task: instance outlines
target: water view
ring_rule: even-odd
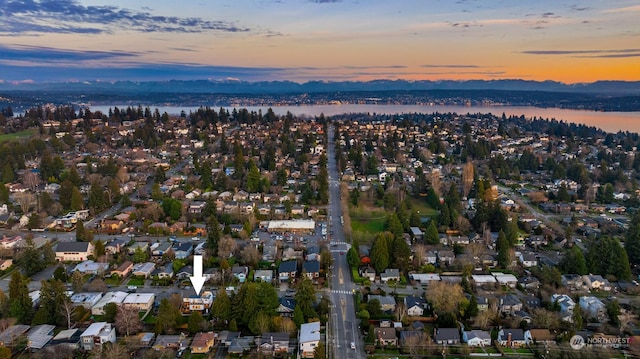
[[[431,113],[435,112],[446,113],[491,113],[499,116],[503,113],[507,116],[519,116],[523,115],[527,118],[540,117],[546,119],[550,119],[593,126],[609,132],[626,131],[640,133],[640,112],[602,112],[566,109],[507,106],[492,106],[488,107],[476,106],[459,106],[397,105],[349,104],[345,105],[319,105],[297,106],[279,106],[271,107],[276,114],[281,115],[290,112],[295,115],[318,116],[322,114],[329,116],[346,113],[368,113],[391,114],[414,113]],[[178,114],[183,110],[187,113],[194,111],[199,107],[187,106],[149,106],[153,109],[157,108],[161,113]],[[260,110],[264,113],[270,106],[240,106],[236,108],[245,108],[250,111],[256,111]],[[111,106],[93,106],[91,111],[100,111],[107,113]],[[115,107],[126,108],[128,105],[115,105]],[[231,111],[235,107],[224,107]],[[215,110],[220,106],[211,105]]]

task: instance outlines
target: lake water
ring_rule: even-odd
[[[279,115],[283,115],[289,112],[297,116],[307,115],[312,117],[321,115],[330,116],[347,113],[367,113],[388,114],[450,112],[462,114],[471,113],[490,113],[500,116],[504,113],[507,117],[512,115],[519,116],[523,115],[527,118],[538,117],[546,119],[554,119],[596,127],[609,132],[626,131],[640,133],[640,112],[601,112],[581,110],[516,106],[482,106],[400,105],[349,104],[345,105],[317,105],[295,106],[271,106],[274,112]],[[183,109],[186,113],[197,110],[198,107],[174,106],[149,106],[153,110],[157,107],[160,113],[179,114]],[[257,111],[261,109],[264,114],[269,106],[240,106],[236,108],[245,108],[249,111]],[[90,110],[108,113],[109,106],[92,106]],[[126,108],[128,105],[114,105],[120,108]],[[217,110],[220,106],[210,106]],[[224,106],[230,111],[234,108]]]

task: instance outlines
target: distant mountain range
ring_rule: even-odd
[[[362,82],[350,81],[337,82],[311,81],[304,83],[285,81],[251,82],[228,80],[181,80],[136,82],[130,81],[102,82],[98,81],[88,82],[17,83],[0,82],[0,92],[28,92],[82,94],[127,94],[154,93],[247,94],[253,95],[346,92],[411,91],[446,90],[487,90],[510,91],[532,91],[570,93],[580,93],[604,96],[633,96],[640,95],[640,82],[612,81],[599,81],[591,83],[568,84],[552,81],[544,81],[510,80],[501,80],[435,81],[379,80]]]

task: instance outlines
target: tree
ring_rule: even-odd
[[[87,236],[88,237],[85,230],[83,221],[81,220],[77,220],[76,225],[76,240],[79,241],[86,241]]]
[[[156,328],[155,330],[157,334],[163,333],[167,333],[172,332],[177,325],[177,322],[181,315],[178,308],[173,305],[168,298],[163,298],[160,303],[157,316]]]
[[[218,256],[221,258],[229,258],[234,252],[237,246],[236,241],[232,238],[228,236],[226,236],[221,239],[220,240],[218,244]]]
[[[628,280],[631,278],[631,270],[627,254],[616,238],[606,236],[602,236],[591,240],[587,247],[588,249],[586,259],[588,271],[592,273],[604,275],[613,275],[619,279]]]
[[[305,323],[304,316],[304,315],[301,308],[299,306],[295,306],[293,314],[293,321],[299,329],[301,325]]]
[[[202,315],[199,311],[196,311],[190,315],[188,322],[188,329],[191,334],[194,334],[203,330],[204,324],[205,326],[205,321]]]
[[[11,359],[12,355],[11,349],[5,346],[1,346],[0,349],[0,359]]]
[[[149,255],[146,251],[139,247],[137,247],[134,251],[133,258],[132,258],[134,263],[143,263],[147,261],[149,257]]]
[[[105,255],[105,245],[103,241],[99,239],[93,241],[94,249],[94,256],[95,258],[99,258],[104,255]]]
[[[509,245],[508,241],[504,232],[500,231],[498,235],[497,242],[496,242],[498,266],[503,267],[501,268],[506,268],[510,265],[509,261],[510,255],[509,257],[509,252],[511,248]]]
[[[572,248],[568,250],[566,254],[561,263],[561,266],[566,273],[584,275],[588,273],[586,262],[584,255],[581,249],[577,246],[573,246]]]
[[[9,316],[9,307],[10,303],[9,299],[5,293],[0,289],[0,318],[5,318]]]
[[[446,282],[433,282],[429,284],[429,289],[426,293],[426,299],[430,302],[435,313],[441,314],[442,313],[452,313],[457,316],[460,304],[465,297],[461,286],[457,284],[450,284]]]
[[[470,192],[473,187],[474,177],[474,168],[473,163],[470,161],[464,165],[463,170],[462,176],[463,190],[463,196],[467,199]]]
[[[85,281],[84,277],[81,272],[80,272],[76,270],[72,273],[71,280],[71,286],[73,291],[76,292],[81,291],[84,285]]]
[[[432,218],[429,222],[429,224],[426,229],[424,236],[425,241],[427,244],[436,245],[439,243],[439,236],[437,228],[434,220]]]
[[[402,271],[406,271],[409,266],[409,262],[411,254],[411,249],[403,237],[393,239],[393,245],[391,254],[392,256],[392,261],[394,266]]]
[[[360,263],[360,259],[358,254],[353,246],[347,251],[347,262],[351,268],[357,268]]]
[[[377,235],[372,245],[370,253],[371,259],[375,269],[379,273],[383,272],[390,264],[389,243],[393,239],[393,235],[389,232],[384,232]]]
[[[143,328],[143,324],[140,318],[138,309],[134,307],[127,307],[122,305],[118,307],[117,314],[115,320],[115,326],[119,333],[123,333],[127,336],[131,335],[136,334]]]
[[[56,262],[56,257],[55,252],[53,249],[50,241],[47,241],[42,247],[41,249],[42,253],[42,259],[44,264],[45,262],[45,265],[49,265],[57,263]]]
[[[224,288],[220,288],[211,308],[211,313],[213,317],[223,321],[228,321],[231,317],[231,301]]]
[[[606,304],[607,315],[609,319],[609,323],[615,326],[616,327],[620,327],[620,321],[619,316],[621,311],[620,308],[619,302],[615,299],[610,301]]]
[[[72,303],[67,296],[60,306],[59,310],[62,318],[68,329],[72,328],[74,324],[74,316],[76,312],[77,307]]]
[[[31,238],[27,237],[25,241],[25,246],[23,250],[18,259],[18,263],[22,266],[27,276],[31,276],[37,273],[46,268],[47,264],[43,260],[41,251],[36,247]]]
[[[39,319],[34,318],[33,325],[44,324],[52,324],[56,325],[64,323],[64,319],[61,314],[60,308],[67,299],[65,292],[66,290],[64,284],[58,280],[46,280],[41,281],[40,298],[40,305],[35,317]]]
[[[210,252],[210,256],[217,257],[218,255],[218,248],[221,237],[220,227],[219,223],[215,217],[213,217],[207,229],[207,248]]]
[[[370,316],[371,317],[375,318],[379,318],[383,313],[380,301],[377,299],[369,299],[366,305],[366,309]]]
[[[636,211],[631,220],[629,230],[627,231],[626,238],[624,244],[628,257],[630,263],[634,265],[640,264],[640,211]]]
[[[9,313],[12,317],[16,318],[18,322],[23,324],[30,321],[33,311],[33,306],[31,298],[29,295],[28,284],[28,278],[21,275],[19,271],[13,271],[9,285]]]
[[[118,314],[118,304],[114,302],[113,302],[106,304],[104,307],[104,320],[110,323],[114,323]]]
[[[387,230],[393,234],[394,238],[402,238],[403,232],[404,232],[404,228],[398,217],[398,215],[394,212],[388,217],[387,222],[385,226]]]
[[[260,260],[260,254],[255,246],[251,245],[246,245],[242,250],[240,254],[240,256],[245,265],[249,266],[250,267],[255,268]]]
[[[306,320],[317,317],[317,313],[315,310],[314,305],[316,298],[316,292],[313,284],[311,280],[305,275],[298,284],[296,293],[295,298],[296,302],[296,306],[301,308],[305,319]]]
[[[326,346],[324,342],[325,341],[320,341],[318,345],[314,350],[314,359],[327,359],[326,352]]]
[[[78,187],[74,186],[73,186],[71,190],[70,205],[70,209],[73,211],[81,210],[84,209],[84,199]]]

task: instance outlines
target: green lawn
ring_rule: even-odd
[[[383,210],[366,210],[358,208],[350,210],[351,226],[353,231],[359,231],[363,232],[376,233],[384,231],[384,226],[386,222],[387,217],[387,213]]]
[[[430,207],[426,202],[426,201],[416,198],[409,197],[408,200],[411,205],[411,208],[417,211],[419,211],[420,216],[433,217],[438,215],[439,213],[438,211]]]
[[[144,279],[138,278],[133,278],[129,280],[127,284],[130,285],[136,285],[136,286],[140,285],[144,285]]]
[[[36,129],[29,129],[27,130],[14,133],[4,134],[0,135],[0,143],[7,141],[15,140],[19,140],[28,138],[34,135],[37,131]]]

